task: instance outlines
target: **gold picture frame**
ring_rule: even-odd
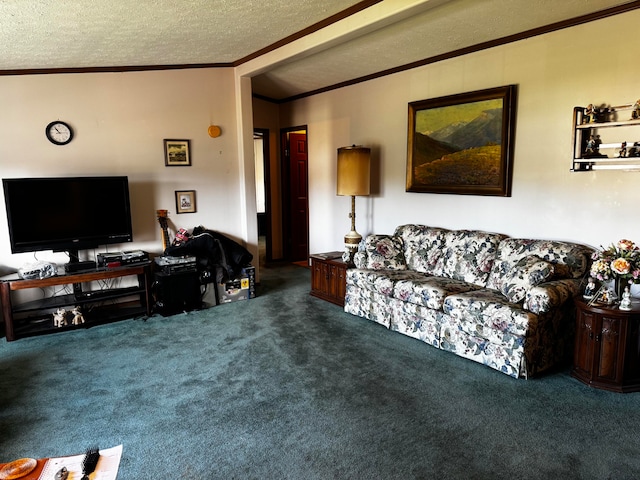
[[[503,196],[511,196],[517,85],[509,85],[500,87],[409,103],[406,192],[413,192]]]

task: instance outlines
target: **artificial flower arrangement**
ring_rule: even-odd
[[[640,283],[640,248],[633,242],[626,239],[622,239],[608,248],[594,253],[592,258],[594,261],[591,266],[590,275],[601,282],[605,282],[613,280],[615,284],[615,293],[620,299],[625,287],[634,284]]]

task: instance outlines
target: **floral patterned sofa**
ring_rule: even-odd
[[[471,230],[451,230],[420,225],[404,225],[398,227],[393,235],[369,235],[362,241],[354,258],[355,267],[347,270],[345,311],[381,324],[390,329],[423,341],[433,346],[481,363],[516,378],[529,378],[565,360],[571,351],[574,326],[572,297],[579,293],[582,282],[589,269],[593,248],[569,242],[510,238],[505,235]]]

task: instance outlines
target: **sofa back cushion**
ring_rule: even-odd
[[[500,242],[497,260],[494,264],[487,283],[488,288],[501,290],[505,274],[524,257],[536,256],[554,265],[554,279],[581,278],[589,267],[593,249],[584,245],[561,241],[541,240],[508,238]]]
[[[443,267],[442,276],[464,281],[484,287],[491,271],[496,258],[499,244],[507,236],[500,234],[469,230],[460,230],[456,231],[448,231],[445,235],[445,245],[442,253],[443,257]]]
[[[408,224],[397,227],[394,235],[402,239],[404,244],[404,255],[408,269],[427,274],[439,276],[442,275],[443,267],[443,247],[447,230],[440,228],[421,225]]]
[[[399,237],[387,235],[377,235],[373,234],[367,236],[365,240],[364,249],[366,256],[366,263],[362,268],[377,270],[405,270],[406,266],[403,240]]]

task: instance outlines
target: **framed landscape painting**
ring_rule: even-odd
[[[406,192],[416,192],[504,196],[510,196],[511,190],[516,103],[516,84],[500,87],[409,103],[408,144]]]

